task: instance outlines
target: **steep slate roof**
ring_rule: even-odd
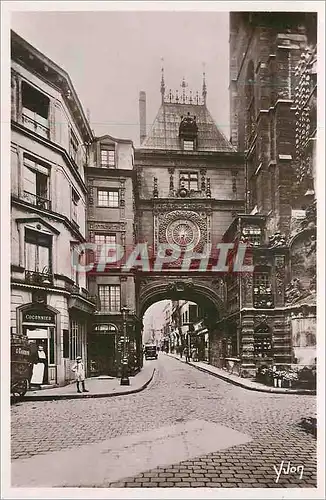
[[[161,106],[155,119],[149,134],[141,145],[141,148],[180,150],[179,133],[179,126],[181,122],[181,116],[185,117],[189,111],[191,117],[196,116],[196,121],[198,128],[198,151],[234,152],[235,148],[229,142],[221,131],[219,131],[205,104],[194,104],[174,103],[164,102]]]

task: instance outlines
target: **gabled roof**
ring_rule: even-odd
[[[129,144],[133,145],[133,141],[129,139],[126,139],[116,138],[108,134],[105,134],[105,135],[97,137],[95,137],[95,140],[98,141],[108,140],[113,142],[120,143]]]
[[[197,145],[197,151],[234,152],[236,150],[217,127],[205,104],[174,103],[164,102],[161,106],[155,119],[149,134],[141,145],[141,148],[177,150],[181,149],[179,138],[179,128],[181,121],[181,116],[185,117],[189,112],[192,117],[196,115],[196,121],[198,128]]]

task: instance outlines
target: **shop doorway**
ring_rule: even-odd
[[[54,336],[55,328],[46,326],[29,326],[23,326],[24,336],[25,334],[31,347],[31,358],[34,366],[39,362],[39,347],[41,347],[45,355],[42,362],[44,363],[44,371],[40,381],[38,379],[37,383],[41,385],[44,384],[52,384],[56,383],[55,364],[55,343]]]
[[[95,333],[91,335],[88,355],[90,366],[90,372],[91,376],[116,376],[116,334],[99,334]]]

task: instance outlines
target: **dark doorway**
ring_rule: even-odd
[[[105,375],[112,376],[116,376],[116,365],[115,361],[116,353],[116,334],[92,334],[89,345],[89,353],[88,355],[90,367],[90,376],[96,376]]]

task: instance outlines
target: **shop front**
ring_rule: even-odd
[[[31,381],[31,385],[44,385],[48,384],[52,385],[57,383],[56,357],[56,328],[57,324],[56,313],[48,308],[32,306],[22,311],[22,331],[25,338],[27,339],[31,349],[31,357],[33,364],[33,371]]]
[[[92,332],[89,337],[88,348],[89,371],[90,377],[103,376],[117,376],[118,368],[117,358],[118,344],[119,341],[117,327],[111,323],[93,324]]]

